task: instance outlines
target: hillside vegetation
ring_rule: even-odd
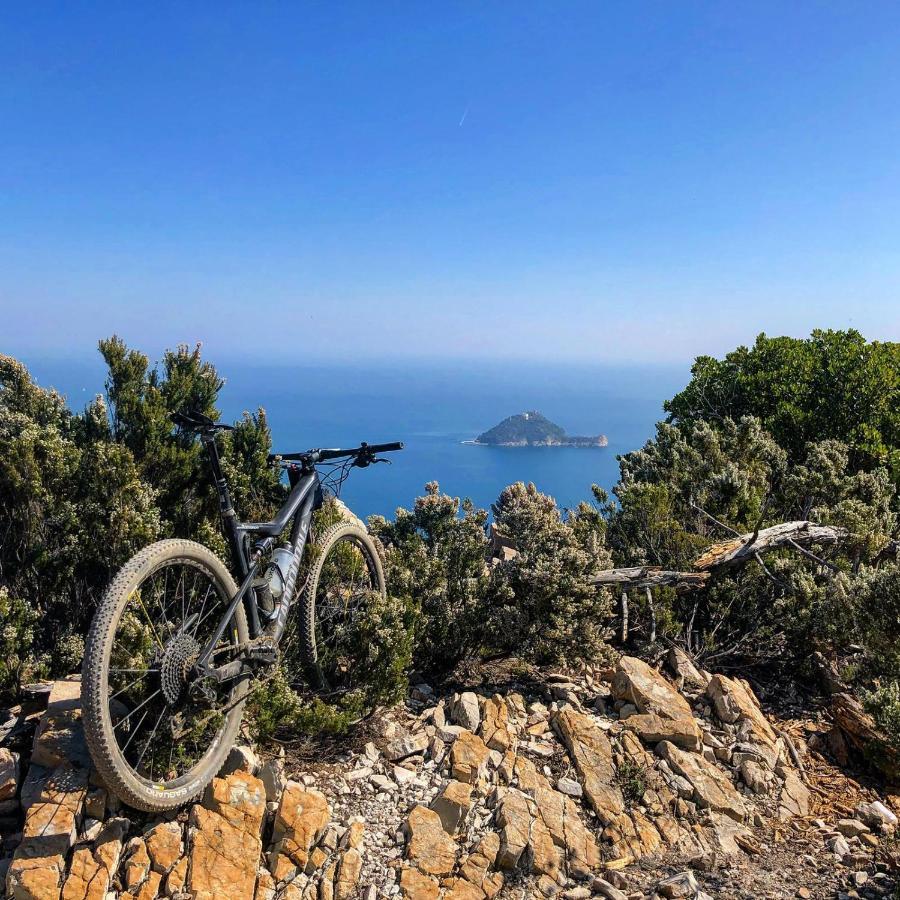
[[[563,511],[531,485],[511,484],[492,506],[495,532],[517,552],[493,561],[486,511],[442,493],[436,483],[391,521],[375,516],[369,526],[383,543],[391,599],[363,625],[372,660],[358,694],[338,710],[308,697],[288,654],[278,676],[255,705],[256,727],[263,737],[280,729],[341,726],[367,706],[399,694],[412,668],[437,678],[461,663],[511,655],[544,663],[603,659],[617,633],[617,596],[593,583],[598,573],[616,566],[652,566],[685,571],[711,544],[786,521],[808,520],[846,530],[846,538],[828,547],[786,547],[716,575],[698,589],[682,592],[663,586],[631,596],[628,644],[650,654],[675,641],[709,667],[770,666],[814,681],[825,669],[864,700],[884,741],[900,746],[900,571],[897,554],[900,465],[900,345],[866,341],[858,332],[821,331],[803,340],[760,336],[753,347],[695,361],[689,385],[666,404],[667,418],[645,446],[620,458],[621,475],[612,498],[597,486],[575,510]],[[33,383],[22,363],[0,356],[0,693],[10,698],[29,680],[72,671],[80,663],[83,636],[98,599],[115,570],[144,543],[166,536],[194,537],[226,555],[217,524],[216,500],[197,444],[170,429],[169,413],[189,406],[214,417],[221,378],[196,348],[179,347],[154,365],[115,337],[99,344],[108,368],[106,392],[78,413],[68,410],[62,397]],[[271,441],[263,410],[245,416],[221,443],[238,510],[247,518],[264,518],[285,490],[265,461]]]

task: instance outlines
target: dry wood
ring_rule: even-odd
[[[645,587],[645,594],[647,602],[650,619],[650,634],[649,639],[651,644],[656,642],[656,631],[657,627],[655,606],[651,587],[649,585]]]
[[[834,721],[852,748],[869,759],[888,777],[896,777],[900,768],[900,758],[887,741],[885,736],[878,727],[859,701],[849,693],[843,692],[832,696],[831,710]]]
[[[660,567],[650,566],[616,568],[599,572],[592,578],[592,582],[597,586],[610,585],[622,585],[628,588],[648,588],[665,586],[688,587],[695,587],[704,585],[710,576],[706,573],[696,572],[684,572],[665,570]]]
[[[711,571],[743,564],[756,555],[785,547],[799,547],[804,548],[809,545],[828,545],[838,543],[847,536],[846,530],[835,526],[819,525],[803,520],[783,523],[760,530],[757,534],[748,533],[727,541],[720,542],[712,546],[694,562],[694,567],[701,571]]]

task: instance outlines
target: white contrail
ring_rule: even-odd
[[[468,114],[469,110],[469,106],[467,106],[459,122],[459,126],[460,128],[463,124]]]

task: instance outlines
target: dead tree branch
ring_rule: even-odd
[[[732,540],[714,544],[695,561],[694,568],[702,572],[709,572],[741,565],[757,555],[788,546],[804,548],[812,544],[825,545],[838,543],[847,537],[847,530],[834,526],[819,525],[806,521],[794,521],[780,524],[759,531],[754,540],[754,534],[741,535]]]
[[[653,566],[638,566],[611,569],[599,572],[592,579],[592,583],[598,586],[611,585],[623,585],[629,588],[648,588],[666,586],[674,586],[678,588],[685,588],[702,586],[709,579],[709,574],[702,572],[684,572],[668,570]]]

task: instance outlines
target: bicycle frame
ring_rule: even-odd
[[[208,454],[217,491],[223,527],[228,540],[235,568],[242,580],[239,590],[232,598],[215,632],[201,653],[195,665],[197,672],[220,681],[240,675],[244,668],[241,660],[231,661],[220,667],[210,667],[209,663],[214,649],[221,639],[239,603],[244,603],[251,641],[265,637],[277,645],[284,631],[305,545],[309,537],[313,512],[322,505],[323,499],[319,476],[314,466],[303,468],[297,478],[292,478],[292,487],[289,496],[272,521],[249,523],[239,522],[233,507],[228,486],[222,470],[214,433],[207,433],[200,435]],[[256,595],[252,587],[263,559],[292,521],[289,544],[294,555],[287,574],[281,599],[263,627]]]

